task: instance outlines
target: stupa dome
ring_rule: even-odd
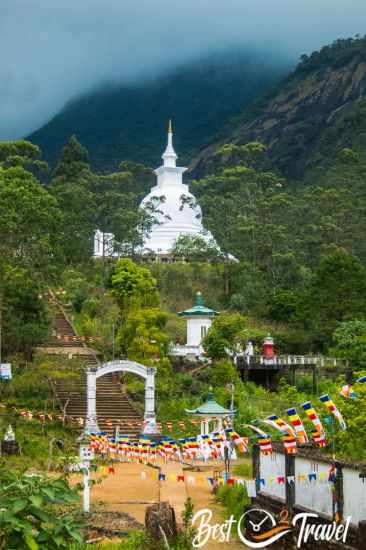
[[[208,241],[213,239],[212,235],[203,229],[201,208],[197,203],[195,198],[189,191],[188,185],[183,183],[182,177],[187,168],[175,166],[177,157],[173,147],[173,133],[170,123],[169,127],[167,148],[162,156],[163,164],[154,171],[157,176],[157,183],[143,200],[141,204],[141,208],[146,208],[148,203],[157,204],[158,213],[154,215],[157,220],[144,244],[144,250],[160,255],[168,255],[177,239],[182,235],[195,236],[199,235]]]

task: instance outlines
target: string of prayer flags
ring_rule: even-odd
[[[256,489],[256,485],[255,480],[245,480],[245,483],[248,497],[251,498],[256,498],[257,494]]]
[[[263,437],[268,437],[267,433],[265,432],[260,428],[254,425],[250,424],[247,424],[244,426],[249,428],[257,434]]]
[[[287,454],[295,454],[297,453],[297,449],[296,440],[294,436],[286,434],[281,437],[285,450]]]
[[[323,426],[318,415],[317,414],[310,401],[307,401],[301,405],[303,409],[317,430],[322,433],[325,433]]]
[[[324,403],[328,410],[330,412],[335,416],[339,423],[342,430],[346,430],[347,426],[340,412],[328,394],[325,394],[319,397],[319,398],[322,403]]]
[[[358,383],[366,383],[366,376],[363,376],[359,378],[355,381]]]
[[[245,453],[248,452],[248,438],[244,438],[242,437],[236,432],[230,428],[225,430],[226,436],[233,441],[241,453]]]
[[[320,432],[317,430],[312,430],[311,433],[313,440],[317,447],[321,448],[326,446],[326,441],[324,433]]]
[[[272,442],[271,437],[267,436],[266,437],[262,436],[258,436],[258,442],[260,447],[260,451],[262,455],[266,456],[272,454],[273,452]]]
[[[340,390],[340,395],[346,399],[354,399],[356,398],[356,394],[353,389],[353,386],[349,384],[345,384]]]
[[[308,442],[308,437],[302,422],[295,408],[290,408],[286,411],[290,421],[290,422],[294,429],[299,443],[304,444]]]
[[[265,423],[284,433],[290,434],[294,437],[295,436],[295,432],[293,428],[287,424],[284,420],[276,415],[272,415],[261,421]]]

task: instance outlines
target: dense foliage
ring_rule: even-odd
[[[60,548],[68,548],[71,542],[82,542],[81,525],[77,518],[77,512],[71,508],[79,501],[77,492],[71,489],[63,479],[55,479],[29,474],[19,474],[1,470],[0,475],[0,499],[1,503],[0,518],[0,550],[16,550],[26,548],[33,550],[43,549],[52,550]]]

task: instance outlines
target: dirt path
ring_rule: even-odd
[[[91,507],[96,506],[110,512],[122,512],[126,513],[140,523],[144,525],[145,510],[148,505],[159,501],[169,501],[175,508],[177,521],[181,524],[181,514],[184,509],[184,504],[188,496],[192,499],[195,512],[205,508],[211,509],[213,515],[211,523],[221,523],[227,519],[224,508],[216,502],[214,497],[211,493],[211,487],[206,477],[212,476],[212,471],[194,472],[183,469],[181,464],[173,462],[164,463],[160,462],[161,471],[166,477],[165,481],[158,482],[159,470],[145,465],[132,463],[123,463],[115,465],[115,474],[109,474],[100,467],[97,473],[91,473],[91,478],[100,482],[91,487]],[[232,538],[230,542],[221,543],[211,540],[204,546],[202,550],[245,550],[245,546]],[[177,476],[184,476],[184,481],[177,481]],[[80,481],[80,476],[74,476],[74,482]]]
[[[228,517],[224,508],[219,504],[217,502],[211,491],[211,487],[206,477],[212,476],[212,472],[190,472],[186,470],[185,473],[185,479],[188,496],[191,498],[193,503],[195,512],[207,508],[212,511],[212,524],[224,522]],[[211,540],[204,546],[204,550],[226,550],[227,547],[231,550],[244,550],[247,548],[240,541],[236,541],[232,536],[230,542],[220,542]]]

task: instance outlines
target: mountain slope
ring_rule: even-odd
[[[108,86],[85,97],[72,101],[52,121],[27,138],[41,147],[47,160],[54,164],[60,149],[73,133],[88,148],[94,168],[101,170],[113,169],[123,160],[129,159],[153,166],[159,161],[165,139],[167,120],[172,117],[176,130],[175,141],[177,150],[181,155],[181,163],[188,163],[201,149],[214,140],[219,139],[222,129],[232,116],[242,111],[245,105],[280,79],[289,69],[288,62],[274,62],[269,59],[263,61],[257,55],[231,51],[203,59],[199,62],[189,64],[155,80],[128,86]]]
[[[271,159],[277,168],[286,176],[293,179],[307,179],[317,174],[326,172],[342,149],[356,147],[361,155],[366,142],[366,124],[364,115],[366,95],[366,39],[357,39],[339,40],[332,45],[323,48],[309,57],[304,55],[301,62],[289,77],[277,86],[276,91],[245,109],[220,142],[210,146],[191,164],[194,174],[199,176],[215,167],[216,161],[214,153],[219,145],[226,142],[242,144],[252,141],[260,141],[267,145]]]

